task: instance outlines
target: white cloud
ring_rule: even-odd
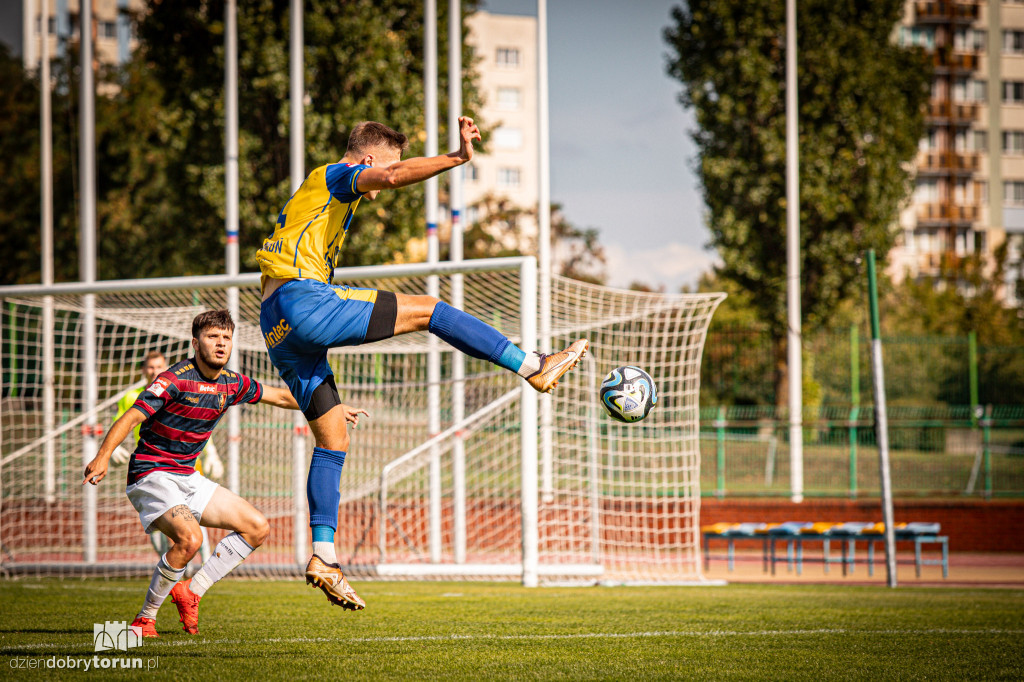
[[[693,246],[676,242],[667,244],[654,248],[636,249],[620,244],[604,244],[609,286],[626,287],[635,281],[655,286],[664,285],[667,292],[678,292],[683,285],[695,285],[700,275],[709,270],[719,261],[714,254]]]

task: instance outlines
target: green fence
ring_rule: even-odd
[[[902,497],[925,496],[963,496],[977,498],[1024,497],[1024,406],[991,406],[973,410],[969,407],[917,407],[895,406],[889,408],[890,457],[894,495]],[[768,406],[705,407],[701,411],[701,488],[703,496],[789,496],[791,487],[790,474],[789,422],[785,411]],[[804,413],[803,450],[804,494],[808,496],[870,497],[879,495],[879,462],[872,406],[852,407],[824,407]]]
[[[882,337],[888,405],[951,405],[1006,404],[1021,400],[1024,395],[1024,347],[992,345],[972,334],[958,336],[886,336]],[[775,395],[775,357],[771,335],[762,327],[713,326],[707,335],[701,369],[701,405],[774,405],[779,403]],[[805,401],[824,406],[845,406],[863,402],[861,395],[869,396],[871,386],[868,337],[865,330],[853,326],[804,336]]]

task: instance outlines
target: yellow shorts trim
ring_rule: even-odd
[[[340,299],[347,301],[359,301],[375,303],[378,294],[378,290],[372,289],[362,289],[340,286],[332,287]]]

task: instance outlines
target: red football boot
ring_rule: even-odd
[[[192,578],[176,583],[170,594],[170,598],[177,608],[184,631],[190,634],[198,634],[198,608],[201,597],[194,594],[189,588]]]
[[[140,627],[142,628],[142,637],[147,638],[155,638],[160,637],[155,628],[155,620],[141,617],[136,617],[131,624],[131,626]]]

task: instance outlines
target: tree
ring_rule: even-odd
[[[487,194],[473,205],[480,218],[469,226],[464,235],[466,258],[479,258],[521,255],[524,251],[533,254],[537,253],[536,239],[532,239],[524,246],[520,241],[521,221],[525,218],[536,223],[537,209],[517,206],[505,197]],[[598,231],[594,228],[580,228],[572,224],[565,215],[560,204],[554,202],[551,206],[551,232],[553,271],[561,276],[596,284],[603,284],[606,280],[604,250],[598,240]]]
[[[0,175],[5,179],[0,185],[0,249],[4,254],[4,266],[0,274],[0,285],[41,282],[41,229],[40,82],[25,72],[20,58],[13,58],[5,46],[0,45]],[[78,279],[76,182],[72,173],[76,163],[77,143],[71,123],[78,118],[67,89],[67,74],[63,64],[58,66],[53,75],[60,84],[53,96],[54,265],[55,282]]]
[[[841,302],[860,293],[861,278],[856,262],[859,254],[871,247],[884,259],[896,239],[893,225],[900,204],[909,192],[908,164],[924,131],[923,109],[929,95],[930,71],[923,51],[894,44],[890,37],[904,5],[902,0],[801,0],[799,7],[798,72],[800,139],[801,302],[804,328],[809,334],[825,325]],[[785,111],[785,3],[768,0],[692,0],[672,11],[673,23],[664,33],[672,51],[667,71],[684,85],[679,101],[695,111],[698,129],[693,136],[699,151],[698,173],[702,183],[713,245],[723,262],[718,274],[739,284],[748,293],[774,338],[776,400],[786,400]]]

